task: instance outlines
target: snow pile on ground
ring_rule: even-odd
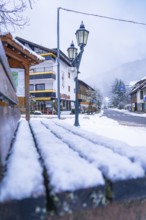
[[[44,194],[43,178],[42,173],[42,168],[39,161],[39,156],[34,145],[33,139],[30,130],[28,123],[24,120],[21,120],[20,123],[17,134],[16,139],[12,148],[11,153],[8,159],[6,176],[4,178],[1,184],[0,185],[0,202],[7,200],[19,199],[31,197],[36,197],[40,195]]]
[[[113,109],[111,110],[114,110],[116,112],[121,112],[125,114],[139,117],[146,117],[146,114],[141,112],[139,113],[131,112],[124,109],[111,108]]]
[[[130,145],[132,146],[130,147],[137,146],[141,146],[145,147],[146,139],[146,127],[139,127],[133,126],[121,125],[116,121],[112,119],[102,116],[102,113],[98,114],[92,115],[79,115],[80,130],[81,129],[87,130],[85,131],[88,132],[93,132],[97,134],[114,140],[118,140],[126,143]],[[74,118],[67,118],[66,116],[65,122],[69,123],[67,124],[73,125],[74,123]],[[130,116],[134,114],[129,112]]]
[[[101,171],[106,178],[111,180],[113,181],[129,179],[135,178],[142,177],[146,174],[145,173],[141,166],[137,163],[132,162],[127,158],[116,153],[102,145],[96,144],[90,141],[83,137],[81,132],[79,135],[77,135],[72,133],[71,128],[65,129],[62,127],[57,125],[52,121],[43,119],[42,122],[53,133],[60,139],[64,142],[71,148],[77,152],[84,158],[91,163],[92,163],[92,165],[101,170]],[[62,122],[63,126],[65,123],[63,120]]]
[[[84,159],[80,157],[78,153],[69,148],[70,147],[61,140],[57,138],[56,135],[52,134],[39,120],[31,119],[30,124],[32,129],[39,149],[44,162],[47,169],[48,174],[50,178],[49,183],[51,187],[54,192],[60,192],[70,190],[70,191],[80,189],[87,188],[104,184],[104,181],[101,172],[97,169],[94,166]],[[50,119],[49,122],[50,124]]]

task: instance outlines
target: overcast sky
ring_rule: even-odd
[[[77,14],[60,10],[60,49],[67,55],[67,49],[73,39],[76,46],[75,32],[79,27],[82,19],[85,25],[85,26],[90,32],[87,46],[86,46],[81,63],[80,70],[81,73],[80,78],[84,80],[90,76],[101,73],[116,67],[123,63],[140,59],[146,58],[146,26],[139,25],[109,20],[101,18]],[[28,9],[26,13],[30,21],[30,25],[20,31],[16,31],[14,34],[25,39],[29,40],[49,48],[57,48],[57,8],[61,7],[84,12],[102,15],[146,23],[146,0],[78,0],[35,0],[35,4],[33,4],[33,9]]]

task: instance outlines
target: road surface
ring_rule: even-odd
[[[117,121],[121,124],[129,126],[135,126],[146,127],[146,117],[142,117],[141,115],[141,118],[138,114],[137,116],[131,114],[130,116],[130,114],[126,114],[122,112],[117,111],[110,109],[105,109],[103,115],[104,116],[108,117],[109,118],[113,119]]]

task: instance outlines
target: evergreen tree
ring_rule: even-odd
[[[123,108],[125,103],[127,102],[127,93],[125,83],[120,79],[115,79],[114,83],[113,81],[112,90],[112,98],[111,96],[112,103],[114,106],[115,107]]]

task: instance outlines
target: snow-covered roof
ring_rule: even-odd
[[[7,33],[7,34],[0,35],[0,38],[3,44],[4,44],[5,50],[12,50],[15,54],[15,50],[17,55],[18,56],[22,55],[22,59],[25,59],[25,61],[29,62],[31,65],[35,63],[36,63],[36,64],[41,62],[45,60],[46,59],[36,53],[30,49],[26,47],[17,40],[15,38],[11,33]]]
[[[41,45],[39,45],[35,43],[19,37],[17,37],[15,38],[23,44],[28,46],[26,47],[31,47],[35,49],[37,49],[41,51],[45,51],[43,53],[50,53],[50,52],[56,55],[57,57],[57,48],[50,49]],[[69,66],[72,66],[70,61],[68,57],[60,50],[59,49],[60,55],[60,59],[64,62]],[[42,54],[42,52],[40,53]]]
[[[130,93],[131,94],[135,93],[136,92],[141,89],[144,89],[146,86],[146,79],[144,76],[144,78],[136,82],[134,86],[133,87],[133,88]]]
[[[42,61],[46,60],[45,59],[45,58],[35,52],[22,44],[17,40],[16,41],[15,37],[13,37],[13,40],[22,47],[23,47],[23,49],[27,51],[31,54],[35,56]]]

